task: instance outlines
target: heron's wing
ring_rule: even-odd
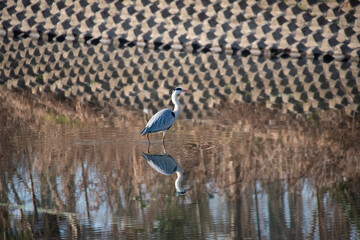
[[[170,175],[174,173],[177,169],[177,164],[173,158],[169,155],[154,155],[142,153],[142,156],[145,158],[152,168],[161,173],[166,175]]]
[[[171,109],[163,109],[155,114],[149,121],[146,126],[142,133],[143,134],[147,134],[148,133],[161,131],[166,130],[171,127],[175,120],[175,115]],[[143,133],[144,131],[145,130],[146,133]]]

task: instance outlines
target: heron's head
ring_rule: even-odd
[[[193,92],[190,90],[180,88],[182,87],[178,87],[173,90],[173,94],[176,93],[174,94],[178,95],[183,92]]]
[[[176,194],[181,196],[186,194],[187,192],[191,190],[191,188],[187,188],[185,189],[180,186],[180,183],[176,184],[175,183],[176,193]]]
[[[181,195],[185,195],[187,191],[183,189],[181,191],[177,191],[178,194]]]

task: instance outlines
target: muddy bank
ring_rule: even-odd
[[[100,121],[115,124],[125,120],[123,119],[142,121],[144,117],[147,118],[146,114],[135,111],[129,107],[115,107],[111,105],[105,105],[94,102],[84,102],[75,98],[65,98],[58,95],[50,93],[34,94],[27,90],[10,91],[5,87],[0,87],[0,102],[2,121],[5,125],[28,126],[33,126],[35,131],[39,125],[46,123],[56,124],[91,123]],[[215,108],[210,110],[211,113],[201,118],[188,119],[192,122],[201,123],[216,119],[225,125],[229,124],[244,123],[252,125],[250,128],[256,128],[260,126],[274,126],[281,127],[285,123],[284,127],[294,127],[302,125],[310,129],[315,129],[320,126],[330,132],[335,133],[341,130],[342,134],[334,134],[334,136],[342,137],[346,138],[352,136],[356,138],[360,137],[360,120],[359,115],[349,116],[343,111],[336,110],[322,111],[315,111],[311,113],[303,114],[284,114],[281,108],[267,108],[264,103],[234,103],[231,101],[224,100]],[[188,118],[182,114],[181,119]]]

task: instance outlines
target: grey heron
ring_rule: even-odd
[[[182,87],[178,87],[173,90],[172,97],[172,101],[174,105],[175,105],[174,110],[168,109],[164,109],[158,112],[150,119],[141,133],[142,136],[145,135],[147,136],[148,145],[150,145],[150,142],[149,135],[151,133],[163,131],[163,136],[162,141],[164,146],[164,144],[166,131],[170,128],[178,117],[180,112],[180,104],[177,98],[178,95],[183,92],[193,92],[190,90],[180,88]]]
[[[175,186],[176,190],[180,195],[184,195],[185,194],[187,190],[186,190],[181,187],[181,183],[183,179],[183,172],[180,166],[170,155],[166,153],[162,155],[150,154],[148,154],[142,153],[142,155],[147,161],[151,167],[160,173],[166,175],[172,175],[175,171],[177,175],[177,179],[175,181]]]

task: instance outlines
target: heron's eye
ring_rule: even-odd
[[[182,91],[182,88],[178,87],[177,88],[176,87],[174,91],[178,91],[176,90]]]

